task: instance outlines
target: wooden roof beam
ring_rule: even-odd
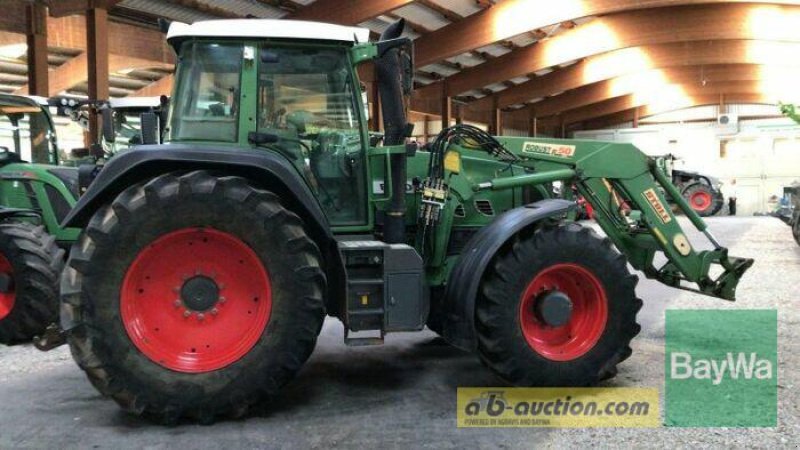
[[[631,94],[641,90],[656,90],[662,85],[680,83],[692,86],[704,86],[721,82],[767,80],[778,71],[770,70],[770,66],[750,64],[734,64],[736,65],[683,66],[639,72],[587,85],[541,101],[531,105],[536,116],[541,117],[560,114],[569,110],[604,101],[619,96]],[[800,67],[792,69],[780,68],[781,76],[792,76],[796,79],[800,79]]]
[[[506,0],[489,8],[466,17],[417,40],[415,44],[416,59],[420,65],[425,65],[503,40],[527,32],[585,17],[606,15],[626,11],[670,6],[717,3],[754,3],[747,0],[605,0],[560,2],[556,4],[551,0]],[[775,0],[761,3],[786,4],[791,5],[798,2],[790,0]]]
[[[768,39],[800,42],[800,6],[771,6],[748,4],[722,4],[671,8],[655,12],[649,10],[628,12],[603,17],[568,31],[543,42],[513,51],[495,59],[491,65],[479,65],[448,78],[448,95],[454,95],[475,88],[587,57],[623,48],[672,42],[733,39]],[[750,26],[752,18],[757,16],[768,17],[770,21],[759,26]],[[730,23],[743,24],[738,27],[730,27]],[[646,33],[641,30],[653,30]]]
[[[415,0],[351,0],[347,1],[335,0],[318,0],[313,3],[298,9],[297,11],[286,16],[287,19],[327,22],[348,25],[355,25],[378,16],[385,14],[413,2]]]
[[[622,49],[591,57],[571,66],[537,77],[531,81],[525,82],[501,92],[498,101],[501,106],[523,103],[535,98],[547,97],[557,92],[563,92],[608,79],[647,70],[684,66],[695,66],[725,64],[751,64],[785,66],[799,66],[800,62],[792,58],[784,58],[788,54],[800,54],[800,43],[769,41],[738,40],[712,41],[660,44]],[[486,110],[490,109],[490,101],[479,101],[470,107]]]

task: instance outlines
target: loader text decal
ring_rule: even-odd
[[[777,310],[743,310],[666,310],[665,334],[666,345],[665,360],[665,422],[667,426],[694,427],[775,427],[777,423]]]
[[[564,158],[568,158],[574,156],[576,146],[570,145],[554,144],[534,142],[527,141],[523,144],[522,151],[524,153],[542,154]]]
[[[653,188],[650,188],[643,192],[643,195],[650,205],[663,224],[669,223],[672,219],[669,213]]]
[[[457,427],[656,427],[661,425],[659,410],[659,394],[657,388],[458,388],[457,397]]]

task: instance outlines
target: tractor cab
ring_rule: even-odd
[[[196,23],[192,25],[172,24],[168,37],[180,60],[176,74],[175,97],[164,135],[165,143],[199,143],[217,146],[239,145],[259,151],[270,150],[286,157],[315,193],[332,224],[336,226],[366,225],[368,221],[366,170],[367,133],[365,108],[353,66],[352,50],[357,43],[368,41],[368,30],[335,25],[300,22],[235,20]]]
[[[48,109],[47,100],[41,97],[0,94],[0,164],[25,161],[40,164],[58,164],[58,148],[54,124]]]

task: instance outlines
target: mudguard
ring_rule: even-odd
[[[106,164],[74,207],[63,221],[63,226],[84,227],[95,212],[103,205],[109,202],[125,189],[138,182],[165,173],[175,171],[208,170],[223,172],[227,175],[243,176],[263,188],[271,190],[280,196],[285,204],[299,214],[314,232],[329,239],[333,239],[327,219],[314,195],[303,178],[283,156],[270,151],[257,151],[183,144],[140,146],[116,155]]]
[[[475,303],[485,271],[499,249],[513,236],[524,229],[548,218],[560,217],[576,207],[575,202],[559,199],[547,199],[507,211],[490,224],[477,232],[465,246],[458,261],[449,278],[443,299],[444,303],[445,319],[443,325],[443,337],[452,345],[470,352],[476,348],[475,313]]]

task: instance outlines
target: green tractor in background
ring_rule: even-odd
[[[60,157],[53,121],[49,111],[47,99],[12,95],[0,95],[0,345],[30,342],[33,337],[42,334],[47,326],[58,319],[58,281],[64,260],[64,251],[76,240],[80,230],[61,226],[61,222],[77,201],[78,169],[59,165]]]
[[[446,128],[424,149],[406,141],[413,128],[407,124],[406,106],[413,86],[412,42],[402,37],[403,21],[389,27],[378,42],[368,43],[369,30],[327,24],[266,20],[233,20],[171,25],[167,39],[178,55],[175,88],[162,144],[136,146],[112,157],[62,223],[83,229],[62,275],[60,325],[77,363],[100,392],[115,399],[125,410],[171,424],[183,417],[204,422],[245,415],[251,406],[274,398],[312,353],[326,314],[342,321],[346,345],[381,345],[387,333],[431,328],[452,345],[476,353],[487,367],[512,384],[527,386],[588,386],[615,375],[617,365],[631,355],[630,342],[641,330],[635,319],[641,306],[628,265],[667,285],[729,300],[752,260],[729,256],[655,162],[630,144],[532,138],[494,137],[466,124]],[[379,144],[367,131],[368,110],[355,69],[365,63],[375,63],[385,132]],[[590,203],[607,238],[564,218],[574,210],[576,202],[552,197],[554,182],[573,187]],[[667,205],[662,189],[709,242],[704,248],[694,246]],[[143,124],[144,135],[154,135],[153,124]]]
[[[700,217],[714,216],[721,210],[724,204],[724,197],[721,190],[722,183],[717,178],[702,174],[697,172],[675,169],[675,161],[679,159],[671,154],[655,157],[658,166],[671,178],[672,183],[676,186],[684,199]]]

